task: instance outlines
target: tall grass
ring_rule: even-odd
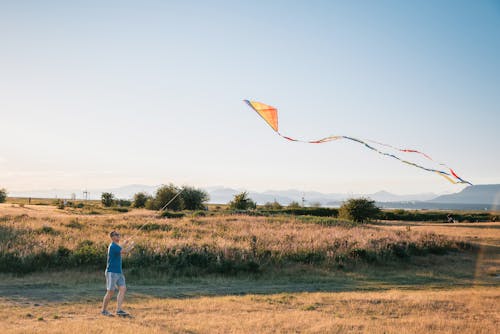
[[[466,243],[434,234],[411,231],[397,231],[381,230],[374,227],[353,227],[335,218],[315,217],[295,217],[279,216],[267,217],[233,216],[195,216],[176,219],[160,219],[140,210],[121,215],[83,216],[71,214],[29,214],[0,216],[0,272],[24,273],[42,270],[83,267],[104,269],[109,230],[119,230],[125,237],[135,235],[137,247],[130,255],[124,258],[124,267],[136,272],[146,268],[174,274],[197,275],[208,273],[233,274],[239,272],[258,272],[302,264],[308,264],[330,269],[354,265],[358,262],[383,262],[404,259],[414,255],[440,254],[469,247]]]

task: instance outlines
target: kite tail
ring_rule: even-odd
[[[443,177],[452,183],[457,184],[473,184],[463,179],[456,174],[455,171],[445,164],[437,162],[428,155],[420,151],[413,149],[400,148],[390,145],[371,140],[365,140],[365,141],[352,137],[336,135],[314,140],[301,140],[286,136],[279,132],[278,121],[278,111],[275,107],[259,102],[255,101],[243,100],[247,104],[264,119],[269,126],[280,136],[288,141],[312,144],[320,144],[336,140],[345,139],[356,142],[377,153],[397,160],[401,162],[429,172],[434,172]],[[430,168],[405,160],[398,156],[380,150],[367,143],[368,142],[393,149],[400,152],[418,154],[450,171],[441,170]]]
[[[421,155],[431,161],[436,162],[428,155],[415,149],[402,149],[386,144],[371,140],[364,141],[353,137],[337,135],[325,137],[317,140],[302,140],[289,137],[277,132],[281,137],[289,141],[313,144],[319,144],[341,139],[345,139],[356,142],[377,153],[384,156],[395,159],[405,164],[430,172],[434,172],[443,177],[450,182],[454,184],[467,184],[472,185],[472,183],[461,178],[450,168],[446,165],[442,163],[437,163],[448,168],[450,172],[430,168],[405,160],[400,157],[390,153],[382,151],[367,143],[368,142],[391,148],[398,151],[406,153],[413,153]]]

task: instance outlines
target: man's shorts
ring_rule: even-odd
[[[115,288],[119,287],[124,286],[126,285],[125,280],[125,276],[121,273],[119,273],[105,272],[106,280],[106,287],[108,291],[112,291],[116,289]]]

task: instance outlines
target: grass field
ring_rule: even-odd
[[[103,318],[98,315],[104,286],[102,269],[94,269],[92,265],[69,269],[57,267],[47,270],[42,269],[21,275],[6,269],[0,276],[0,332],[5,333],[257,333],[279,332],[332,333],[366,332],[371,333],[495,333],[500,325],[498,306],[500,302],[500,223],[478,223],[454,224],[381,222],[363,227],[350,227],[323,220],[282,217],[249,217],[245,216],[191,217],[165,221],[144,210],[134,210],[125,214],[109,213],[90,215],[73,210],[57,210],[54,206],[2,204],[0,208],[1,246],[4,252],[22,250],[19,254],[28,256],[63,246],[72,251],[83,240],[89,240],[98,246],[107,242],[106,231],[115,227],[126,234],[137,234],[136,241],[143,245],[154,244],[156,249],[174,248],[183,245],[212,245],[217,252],[235,251],[239,254],[252,254],[252,247],[284,256],[281,261],[260,263],[262,269],[257,272],[238,271],[227,274],[193,271],[185,272],[144,268],[145,273],[126,271],[129,293],[125,307],[134,315],[133,319]],[[341,240],[354,241],[356,249],[378,251],[379,246],[405,243],[420,246],[435,243],[446,245],[447,252],[422,252],[405,257],[378,257],[375,262],[353,259],[340,267],[336,261],[317,261],[287,256],[303,249],[319,253],[331,250],[327,246]],[[146,221],[158,227],[139,231],[137,227]],[[464,249],[453,245],[472,244]]]

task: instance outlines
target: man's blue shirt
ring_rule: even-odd
[[[106,272],[118,273],[122,273],[122,262],[121,253],[122,247],[121,247],[117,244],[113,242],[109,245],[108,249],[107,262]]]

